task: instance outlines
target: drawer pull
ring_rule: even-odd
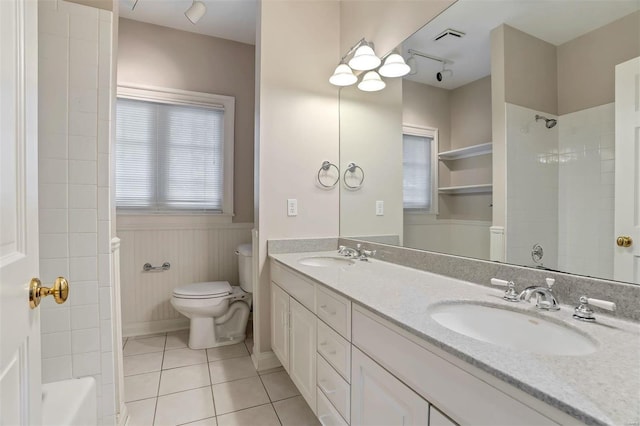
[[[327,305],[321,305],[320,308],[321,309],[326,312],[330,315],[336,315],[336,311],[331,311],[327,309]]]
[[[329,395],[334,393],[336,392],[335,388],[334,390],[328,390],[324,385],[325,381],[320,381],[319,380],[318,385],[323,392],[327,395]]]

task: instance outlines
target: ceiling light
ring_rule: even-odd
[[[369,92],[380,91],[386,87],[386,83],[382,80],[377,72],[373,71],[368,71],[364,76],[361,82],[357,86],[360,90]]]
[[[189,20],[192,24],[196,24],[206,13],[206,6],[202,1],[194,0],[191,6],[185,11],[185,15]]]
[[[363,44],[356,50],[353,58],[349,61],[349,65],[352,69],[357,70],[365,71],[374,69],[380,65],[381,61],[375,54],[374,50],[367,44]]]
[[[393,53],[387,57],[382,66],[379,70],[379,74],[385,77],[401,77],[406,75],[412,70],[405,62],[402,56],[396,53]]]
[[[352,69],[347,65],[341,62],[337,67],[332,75],[329,80],[330,83],[337,86],[349,86],[357,82],[357,77],[353,73]]]

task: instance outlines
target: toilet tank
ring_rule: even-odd
[[[238,256],[239,278],[240,285],[243,290],[250,293],[253,293],[253,273],[252,248],[252,244],[248,243],[249,244],[242,244],[237,247],[236,252]]]

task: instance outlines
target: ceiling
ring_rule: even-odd
[[[119,16],[126,18],[181,30],[240,42],[255,45],[256,31],[257,0],[200,0],[207,6],[207,11],[203,18],[194,26],[185,16],[184,12],[192,5],[192,0],[138,0],[134,10],[131,9],[136,0],[119,0]]]
[[[449,59],[455,63],[446,67],[453,70],[453,77],[437,82],[436,73],[442,70],[442,64],[431,60],[416,58],[419,73],[404,78],[447,89],[453,89],[490,74],[490,31],[501,24],[505,23],[522,31],[555,45],[560,45],[577,37],[607,24],[640,9],[640,0],[460,0],[429,23],[402,44],[403,55],[407,58],[409,48],[434,56]],[[462,38],[446,37],[438,41],[434,41],[435,37],[448,28],[458,30],[467,34]]]

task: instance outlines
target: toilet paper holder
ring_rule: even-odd
[[[143,271],[146,272],[162,272],[170,269],[171,266],[169,262],[165,262],[160,266],[153,266],[149,263],[145,263],[143,266]]]

